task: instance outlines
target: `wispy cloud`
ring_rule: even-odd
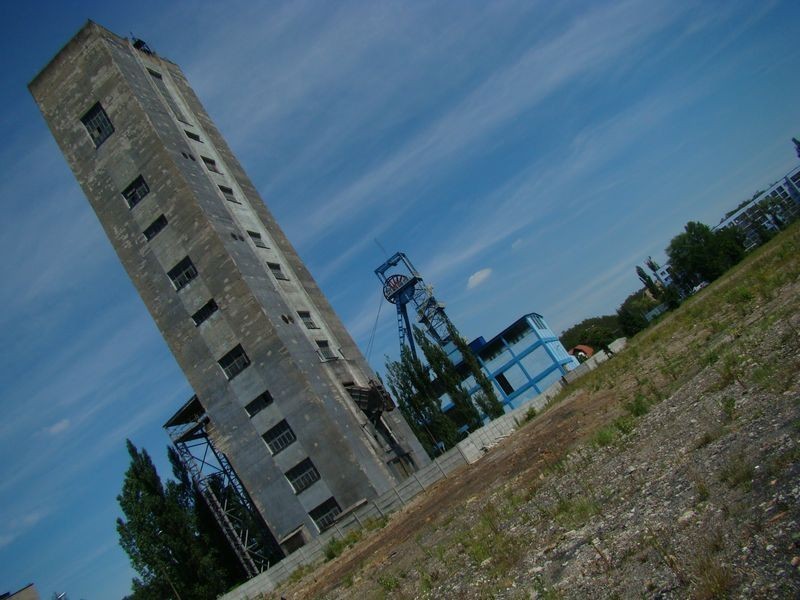
[[[476,272],[469,276],[467,283],[467,289],[471,289],[475,288],[483,283],[491,276],[492,272],[492,268],[484,268]]]
[[[69,428],[70,424],[70,418],[64,418],[53,424],[44,428],[45,432],[51,435],[56,435],[65,431]]]

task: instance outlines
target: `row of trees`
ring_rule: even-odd
[[[125,474],[122,490],[117,499],[125,517],[117,519],[119,542],[139,576],[133,579],[130,600],[146,600],[214,598],[245,579],[245,575],[207,506],[174,449],[169,446],[168,455],[175,479],[163,483],[146,449],[138,450],[131,441],[126,441],[131,464]]]
[[[417,345],[424,355],[426,363],[415,357],[407,347],[402,348],[399,362],[386,359],[386,374],[388,386],[396,400],[401,412],[428,454],[432,457],[452,447],[468,433],[482,426],[485,418],[493,419],[504,414],[503,406],[497,397],[493,385],[481,368],[477,359],[467,343],[450,324],[449,333],[463,361],[462,368],[474,378],[480,389],[472,398],[462,382],[463,377],[441,346],[429,340],[421,330],[415,327],[413,333]],[[446,394],[454,406],[446,414],[442,409],[440,398]]]
[[[566,330],[561,337],[561,341],[567,349],[579,344],[585,344],[595,348],[602,348],[621,335],[632,336],[648,326],[647,313],[661,304],[673,309],[699,285],[713,281],[744,257],[745,251],[743,234],[736,228],[713,229],[699,222],[690,222],[685,225],[683,232],[672,238],[666,250],[670,263],[671,285],[664,286],[658,277],[659,265],[651,258],[644,262],[648,270],[640,266],[636,266],[636,274],[643,286],[631,294],[622,302],[615,314],[587,319]]]

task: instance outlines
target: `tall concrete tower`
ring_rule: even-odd
[[[385,492],[429,460],[410,429],[374,380],[375,376],[176,65],[152,52],[144,42],[122,38],[89,21],[29,85],[48,125],[130,277],[196,395],[168,424],[194,427],[192,436],[206,436],[226,468],[232,468],[246,491],[244,501],[254,505],[284,552],[291,552],[327,528],[342,511]]]

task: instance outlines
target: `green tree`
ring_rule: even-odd
[[[603,348],[616,339],[625,335],[620,325],[618,314],[587,318],[566,330],[560,335],[560,340],[566,349],[571,349],[580,344],[585,344],[596,350]]]
[[[724,228],[713,232],[707,225],[696,222],[688,222],[683,232],[672,239],[666,251],[669,257],[675,280],[680,287],[687,291],[703,281],[711,282],[743,258],[745,252],[741,232],[736,228]]]
[[[195,599],[214,598],[238,580],[238,573],[231,573],[226,569],[217,549],[210,545],[208,537],[201,532],[197,522],[196,503],[188,476],[163,484],[146,450],[139,450],[127,439],[127,447],[131,462],[125,474],[122,490],[117,498],[125,518],[117,518],[117,529],[120,543],[140,577],[132,581],[134,599],[168,598]]]
[[[636,270],[637,276],[645,287],[655,299],[660,298],[663,291],[659,285],[654,282],[652,278],[648,275],[642,267],[637,265]]]
[[[456,426],[442,411],[434,385],[427,367],[418,359],[413,356],[407,347],[402,347],[400,361],[386,360],[386,376],[388,386],[396,400],[401,412],[428,454],[432,457],[440,453],[440,446],[448,449],[457,443],[459,436]]]
[[[461,383],[461,378],[454,365],[441,346],[429,340],[420,329],[414,328],[414,336],[420,349],[421,348],[431,370],[435,376],[435,383],[439,398],[446,393],[453,404],[453,408],[448,411],[449,416],[459,426],[466,426],[469,432],[479,428],[483,424],[481,415],[473,403],[468,392]]]
[[[626,336],[632,336],[647,327],[648,323],[645,315],[648,311],[656,306],[658,302],[652,299],[646,294],[644,288],[630,294],[617,310],[618,321],[623,332]]]
[[[504,408],[497,396],[494,387],[489,378],[481,367],[477,358],[467,342],[459,333],[453,325],[448,322],[448,332],[460,354],[464,363],[467,367],[481,390],[473,399],[483,414],[491,419],[498,418],[504,414]]]

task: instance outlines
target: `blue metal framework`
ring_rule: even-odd
[[[445,312],[445,305],[434,298],[432,286],[425,284],[423,278],[403,252],[397,252],[374,271],[383,285],[384,297],[397,308],[398,329],[401,348],[407,344],[413,356],[417,357],[416,347],[413,337],[413,331],[407,308],[410,303],[416,311],[416,320],[431,339],[443,347],[448,348],[452,346],[449,331],[450,322]]]

